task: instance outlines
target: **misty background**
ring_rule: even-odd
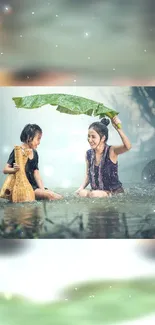
[[[85,152],[89,149],[89,145],[87,141],[87,131],[90,124],[94,121],[98,121],[98,118],[91,117],[83,115],[75,116],[65,114],[57,112],[55,107],[49,105],[36,109],[29,110],[27,109],[17,109],[12,99],[14,97],[26,96],[35,94],[58,93],[63,93],[86,97],[98,101],[102,102],[108,107],[113,108],[120,112],[119,117],[122,122],[123,130],[129,138],[132,144],[132,149],[128,152],[119,156],[119,177],[122,182],[134,184],[141,181],[141,175],[143,167],[155,156],[154,149],[154,142],[155,128],[142,115],[139,104],[135,100],[132,95],[132,89],[128,87],[30,87],[1,87],[0,91],[0,185],[1,186],[5,179],[6,175],[3,175],[2,171],[14,146],[20,144],[20,134],[22,130],[27,123],[36,123],[42,128],[43,134],[40,146],[38,146],[39,162],[40,171],[45,186],[52,188],[78,188],[83,181],[85,174]],[[109,128],[109,136],[108,145],[117,145],[121,144],[121,139],[110,123]]]
[[[54,1],[36,0],[10,0],[8,4],[2,0],[0,6],[0,63],[1,71],[11,73],[11,81],[8,74],[4,79],[2,84],[19,85],[24,83],[28,85],[32,80],[34,86],[38,83],[45,85],[51,82],[53,86],[56,85],[58,75],[60,75],[59,84],[62,84],[62,78],[66,85],[74,85],[74,79],[76,79],[78,85],[103,85],[118,84],[122,79],[125,84],[150,84],[151,80],[154,80],[154,53],[155,47],[154,43],[155,29],[155,5],[153,0],[140,0],[127,2],[120,0],[98,0],[94,2],[90,0],[60,0]]]
[[[137,278],[137,279],[142,277],[146,278],[153,277],[155,273],[155,266],[154,255],[151,259],[148,252],[144,254],[146,250],[150,251],[154,246],[154,240],[147,241],[127,240],[91,240],[74,240],[71,245],[70,241],[66,240],[50,240],[32,240],[20,241],[20,245],[26,245],[20,251],[20,253],[15,251],[4,256],[0,250],[0,276],[4,279],[0,283],[0,291],[4,293],[10,299],[13,293],[21,294],[35,301],[48,301],[56,299],[64,299],[63,290],[72,285],[78,288],[81,283],[89,284],[96,280],[110,280],[115,279],[119,280]],[[46,274],[41,282],[43,274]],[[31,268],[26,267],[31,264]],[[66,272],[61,272],[63,268]],[[28,281],[23,281],[24,278]]]
[[[25,241],[20,241],[20,245],[26,242],[27,247],[18,253],[4,255],[0,256],[0,274],[3,281],[0,282],[1,300],[1,315],[6,324],[20,324],[21,319],[26,323],[28,316],[33,317],[34,322],[42,323],[42,319],[47,322],[49,315],[49,302],[53,303],[57,301],[56,308],[57,317],[54,324],[64,323],[76,316],[76,324],[82,324],[83,318],[86,324],[91,322],[91,316],[90,312],[94,310],[93,320],[94,324],[100,324],[102,317],[105,324],[109,323],[107,318],[107,312],[112,323],[123,324],[127,325],[154,324],[155,317],[154,312],[154,294],[150,281],[154,287],[154,275],[155,269],[154,256],[150,259],[148,254],[144,253],[150,245],[149,251],[154,247],[154,241],[119,240],[120,241],[112,240],[107,241],[101,240],[88,240],[73,241],[71,246],[70,241],[34,240],[36,241],[28,240]],[[19,298],[13,299],[16,294],[28,299],[28,301]],[[115,320],[111,320],[111,313],[115,315]],[[106,305],[107,307],[106,314],[102,307]],[[114,305],[119,309],[120,313],[115,310]],[[141,312],[143,306],[145,311]],[[26,267],[31,264],[31,268]],[[66,272],[61,272],[63,268]],[[8,305],[10,312],[8,314]],[[37,311],[39,307],[41,312]]]

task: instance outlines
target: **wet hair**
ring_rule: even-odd
[[[110,121],[109,119],[103,118],[102,118],[100,122],[95,122],[90,125],[89,128],[90,129],[92,128],[93,129],[99,134],[100,138],[101,139],[104,135],[105,137],[105,141],[109,140],[108,139],[108,130],[107,126],[109,125]]]
[[[27,124],[22,131],[20,137],[21,142],[26,143],[27,143],[33,140],[37,133],[38,133],[42,134],[42,130],[38,125],[34,124]]]

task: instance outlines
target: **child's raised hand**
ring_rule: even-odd
[[[111,119],[112,124],[115,129],[117,130],[121,128],[122,127],[118,127],[118,125],[121,126],[121,122],[117,115]]]
[[[13,165],[13,170],[14,168],[15,173],[20,170],[19,164],[18,166],[15,162]]]

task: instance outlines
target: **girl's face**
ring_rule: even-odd
[[[92,149],[96,149],[97,148],[99,144],[103,144],[105,140],[105,136],[103,136],[100,140],[100,137],[98,133],[92,128],[91,127],[88,131],[88,141]]]
[[[32,149],[37,149],[37,148],[40,143],[40,142],[42,135],[41,133],[37,132],[32,141],[29,142],[29,147]]]

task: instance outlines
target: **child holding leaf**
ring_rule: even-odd
[[[107,127],[110,122],[109,119],[102,118],[100,122],[95,122],[90,125],[88,131],[88,141],[90,145],[91,149],[86,152],[86,175],[83,183],[80,187],[76,192],[80,197],[107,197],[116,194],[124,192],[122,184],[119,180],[118,173],[118,155],[122,154],[126,152],[131,149],[131,144],[121,127],[121,122],[117,116],[117,115],[111,119],[113,126],[119,134],[123,143],[122,145],[116,146],[111,146],[107,145],[108,135],[108,129]],[[84,189],[90,184],[91,190]]]

